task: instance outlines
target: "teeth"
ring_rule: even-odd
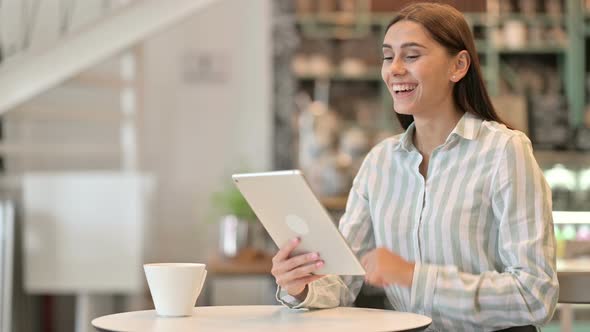
[[[415,84],[393,84],[392,89],[395,93],[396,92],[410,91],[415,89],[417,85]]]

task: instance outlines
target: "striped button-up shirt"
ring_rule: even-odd
[[[550,320],[555,310],[559,288],[556,274],[555,251],[550,190],[533,156],[530,141],[525,135],[492,121],[485,121],[466,112],[442,145],[432,151],[426,179],[419,172],[422,156],[413,144],[414,124],[405,133],[388,139],[375,146],[367,156],[356,177],[349,195],[346,209],[338,227],[359,259],[375,247],[384,247],[416,264],[411,288],[392,285],[385,287],[386,296],[396,310],[419,313],[431,317],[433,321],[429,331],[491,331],[519,325],[541,325]],[[279,288],[276,297],[285,305],[297,308],[325,308],[351,305],[362,286],[363,277],[337,276],[330,275],[311,283],[305,301],[300,303]]]

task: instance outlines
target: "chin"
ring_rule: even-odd
[[[408,115],[414,115],[417,113],[415,107],[406,107],[408,106],[402,107],[398,107],[400,108],[394,106],[394,111],[399,114]]]

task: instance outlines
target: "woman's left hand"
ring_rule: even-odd
[[[365,279],[369,284],[380,287],[384,287],[391,284],[396,284],[407,287],[411,287],[413,276],[415,263],[407,261],[403,258],[385,248],[380,247],[373,250],[368,253],[362,258],[361,262],[366,272]]]

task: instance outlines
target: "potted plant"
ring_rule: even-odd
[[[257,224],[257,218],[247,202],[237,188],[233,184],[226,187],[221,191],[214,193],[212,199],[213,205],[218,211],[220,216],[219,223],[219,248],[224,256],[229,257],[234,257],[238,255],[240,251],[249,245],[249,232],[251,237],[254,232],[253,225]]]

